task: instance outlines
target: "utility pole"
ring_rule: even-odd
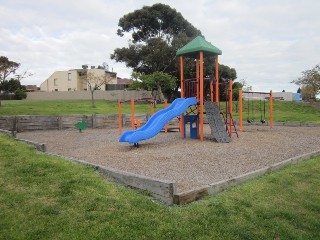
[[[17,74],[14,76],[16,76],[18,81],[21,81],[19,80],[23,78],[21,74]]]

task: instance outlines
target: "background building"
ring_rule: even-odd
[[[290,101],[302,101],[302,98],[300,93],[284,92],[272,92],[273,100]],[[264,95],[253,93],[254,94],[248,93],[244,93],[243,96],[244,99],[251,99],[253,98],[255,100],[265,100],[269,99],[269,95]]]
[[[109,79],[107,84],[103,84],[100,90],[105,91],[107,90],[107,85],[110,84],[117,84],[117,74],[114,72],[110,72],[102,68],[96,68],[92,66],[91,69],[87,69],[87,65],[84,65],[82,69],[73,69],[66,71],[56,71],[47,79],[40,85],[40,91],[48,92],[59,91],[88,91],[88,85],[85,79],[86,74],[90,73],[96,77],[106,77]]]

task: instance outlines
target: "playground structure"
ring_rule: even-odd
[[[238,138],[238,134],[232,111],[233,96],[232,91],[232,80],[229,80],[225,87],[226,91],[225,108],[224,112],[221,111],[220,94],[219,86],[226,82],[219,82],[219,64],[218,56],[222,54],[222,51],[200,36],[199,36],[178,50],[176,54],[180,60],[180,98],[175,100],[168,109],[164,109],[155,113],[142,128],[134,130],[138,123],[135,124],[134,113],[134,100],[132,100],[132,116],[131,118],[132,130],[122,134],[119,141],[126,142],[137,145],[139,141],[148,139],[159,133],[164,126],[173,118],[179,116],[179,126],[181,137],[186,139],[186,125],[190,122],[190,137],[199,139],[204,142],[204,117],[205,115],[211,129],[211,135],[216,141],[226,143],[230,142],[233,132]],[[240,91],[240,118],[239,122],[241,131],[243,130],[242,117],[242,101],[243,93],[264,95],[269,94],[270,103],[270,126],[272,129],[272,92],[268,93],[263,92],[250,92]],[[185,79],[184,74],[185,58],[195,59],[196,77],[191,79]],[[212,66],[215,66],[215,75],[210,78],[204,78],[204,59],[214,58]],[[119,130],[121,134],[123,129],[120,129],[121,117],[121,103],[119,101]],[[261,123],[266,122],[262,117],[262,111],[261,114]],[[264,103],[264,119],[265,117],[265,100]],[[205,89],[205,82],[208,87],[210,89]],[[260,111],[262,104],[260,99]],[[252,102],[252,112],[253,110],[253,100]]]
[[[140,98],[138,99],[133,99],[125,101],[121,100],[118,100],[118,119],[119,133],[122,134],[122,123],[123,119],[122,118],[122,104],[126,102],[130,102],[131,110],[131,117],[130,122],[131,120],[131,126],[132,130],[134,130],[141,126],[141,124],[140,120],[136,119],[135,118],[135,102],[146,102],[150,103],[151,107],[150,108],[150,115],[154,115],[154,111],[156,100],[152,98]],[[164,104],[166,108],[167,106],[167,102],[165,99]]]
[[[198,36],[176,52],[176,56],[180,57],[180,80],[181,98],[175,100],[168,109],[164,109],[155,113],[142,128],[135,130],[134,121],[134,110],[131,118],[132,130],[122,134],[119,141],[122,142],[128,142],[132,144],[137,145],[139,141],[148,139],[158,134],[168,121],[175,117],[180,116],[179,126],[182,139],[186,137],[186,123],[190,122],[190,134],[191,138],[198,138],[204,142],[204,114],[206,113],[213,137],[219,142],[230,142],[232,133],[236,133],[238,135],[232,115],[232,81],[229,81],[228,96],[230,98],[225,101],[229,103],[226,108],[226,112],[221,116],[219,105],[219,72],[218,55],[222,55],[222,51],[200,36]],[[214,57],[215,71],[215,77],[210,78],[210,99],[205,102],[204,93],[205,95],[204,82],[204,57]],[[196,65],[196,79],[184,79],[184,62],[185,58],[195,59]],[[121,104],[119,101],[119,116],[121,116]],[[119,126],[123,119],[119,117]],[[119,128],[120,134],[123,130]]]
[[[267,123],[266,122],[266,100],[269,100],[269,121],[270,129],[274,128],[273,127],[273,102],[272,91],[268,92],[255,92],[239,90],[239,128],[242,133],[243,129],[243,97],[245,93],[246,95],[247,107],[247,122],[249,123],[253,123],[255,122],[254,115],[254,94],[258,96],[259,103],[260,117],[260,122],[263,124]],[[267,95],[267,97],[262,98],[262,96],[264,96]],[[251,107],[250,104],[250,99],[251,101]],[[250,115],[250,110],[251,112],[251,118]],[[262,111],[262,106],[263,105],[263,109]],[[263,104],[262,104],[262,100],[263,100]]]
[[[180,59],[180,78],[181,98],[196,97],[197,101],[195,108],[185,114],[180,116],[180,127],[181,137],[185,139],[185,133],[186,122],[192,113],[198,124],[197,135],[200,141],[204,141],[204,115],[205,113],[213,136],[218,142],[229,142],[233,133],[237,133],[232,114],[232,80],[228,81],[227,92],[227,99],[225,99],[226,104],[225,113],[221,113],[220,109],[219,88],[220,85],[219,80],[219,69],[218,56],[222,54],[222,51],[200,36],[199,36],[177,51],[177,55]],[[190,58],[195,60],[196,64],[196,78],[192,79],[184,79],[184,66],[185,58]],[[204,78],[204,58],[208,57],[213,57],[214,59],[213,65],[215,65],[215,76],[211,78]],[[205,81],[208,81],[209,79],[209,99],[205,99]]]
[[[160,132],[164,127],[167,123],[169,121],[173,118],[183,113],[189,106],[197,103],[195,98],[189,98],[185,99],[181,98],[177,98],[169,107],[159,111],[152,116],[147,122],[144,126],[136,130],[127,131],[122,134],[119,141],[122,142],[128,142],[137,146],[139,141],[145,140],[151,138]]]

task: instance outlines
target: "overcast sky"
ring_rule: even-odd
[[[296,91],[298,87],[289,82],[301,76],[301,71],[311,68],[320,63],[320,0],[314,0],[199,0],[195,1],[183,0],[168,1],[138,0],[92,0],[88,1],[74,0],[20,0],[0,0],[0,56],[6,56],[11,60],[21,63],[21,69],[34,73],[33,76],[22,80],[22,84],[35,84],[39,85],[55,71],[79,68],[84,64],[88,64],[96,66],[105,62],[121,77],[129,77],[132,69],[127,69],[124,64],[116,63],[109,58],[115,48],[128,46],[127,39],[117,36],[116,32],[119,18],[128,13],[140,8],[145,5],[149,6],[159,2],[167,4],[182,14],[184,18],[200,30],[207,40],[224,52],[220,58],[220,63],[237,69],[238,80],[245,79],[248,84],[253,86],[253,91]]]

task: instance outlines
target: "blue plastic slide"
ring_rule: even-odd
[[[189,106],[197,104],[197,101],[195,97],[190,98],[178,98],[172,102],[172,103],[168,108],[161,110],[157,112],[149,119],[145,125],[140,128],[136,130],[130,130],[123,133],[120,138],[118,142],[127,142],[131,144],[135,144],[140,141],[148,139],[153,137],[158,134],[168,121],[169,121],[173,118],[178,116],[182,114],[187,110]]]

